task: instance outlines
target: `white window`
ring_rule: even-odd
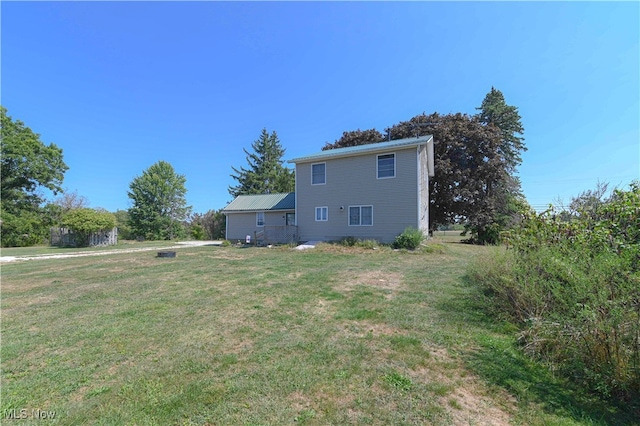
[[[312,164],[312,185],[320,185],[326,183],[326,163],[320,163],[316,164]]]
[[[373,226],[373,206],[349,206],[349,226]]]
[[[315,210],[315,220],[318,221],[328,221],[328,207],[324,206],[325,207],[316,207]]]
[[[265,217],[264,212],[256,212],[256,226],[259,227],[263,227],[265,222]]]
[[[391,178],[395,178],[395,154],[383,154],[377,156],[377,179]]]

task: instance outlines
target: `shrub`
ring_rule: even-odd
[[[407,227],[402,233],[395,238],[393,245],[394,248],[398,249],[402,249],[413,250],[419,247],[425,237],[422,231],[418,229],[410,227]]]
[[[358,241],[359,240],[355,237],[351,236],[346,236],[348,237],[344,237],[340,242],[340,244],[347,247],[351,247],[355,246]]]
[[[521,225],[510,232],[506,238],[513,249],[475,263],[469,271],[469,276],[481,284],[486,294],[494,298],[497,311],[510,317],[521,325],[521,340],[526,351],[551,363],[560,371],[605,396],[618,396],[628,400],[640,397],[640,186],[635,182],[629,191],[615,191],[614,195],[595,210],[563,222],[553,211],[542,213],[526,212]]]
[[[190,231],[191,237],[195,240],[204,240],[205,238],[205,231],[203,226],[198,223],[192,223],[190,226]]]
[[[45,243],[49,236],[49,228],[50,222],[40,212],[24,210],[17,215],[4,211],[2,213],[2,221],[0,221],[1,247],[17,247],[30,246]]]

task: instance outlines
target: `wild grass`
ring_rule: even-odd
[[[478,290],[463,279],[466,262],[488,248],[444,243],[438,252],[410,252],[326,245],[307,251],[259,248],[209,247],[177,249],[177,258],[155,258],[153,252],[118,253],[100,257],[42,260],[2,265],[2,398],[0,404],[3,420],[22,409],[55,411],[51,424],[177,424],[188,425],[235,424],[531,424],[607,424],[607,418],[627,420],[614,408],[580,404],[579,392],[520,355],[506,325],[486,316]],[[20,424],[38,423],[31,417]]]

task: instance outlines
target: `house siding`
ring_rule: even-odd
[[[326,183],[322,185],[311,185],[311,165],[317,162],[301,162],[296,164],[296,217],[301,240],[337,240],[349,236],[365,239],[375,239],[381,242],[390,242],[408,226],[421,227],[419,199],[425,196],[419,190],[419,175],[422,180],[422,173],[417,172],[422,160],[417,160],[418,155],[416,145],[404,149],[397,148],[387,151],[326,160]],[[373,206],[373,226],[349,226],[349,206]],[[395,153],[395,178],[377,179],[377,156]],[[315,222],[315,207],[328,206],[328,221]],[[428,208],[428,197],[426,201]]]
[[[246,235],[250,235],[253,240],[255,232],[261,231],[265,228],[256,226],[256,211],[251,212],[231,212],[227,213],[227,226],[226,239],[231,241],[238,240],[245,241]],[[294,210],[281,210],[277,211],[265,211],[265,226],[281,226],[286,224],[286,213],[294,213]]]

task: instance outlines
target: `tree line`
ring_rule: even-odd
[[[74,193],[66,194],[54,202],[46,202],[38,190],[46,187],[56,195],[63,192],[62,183],[67,166],[63,160],[62,150],[54,144],[44,145],[39,136],[21,122],[8,116],[6,109],[2,107],[2,158],[1,213],[2,246],[30,245],[46,241],[51,226],[70,226],[85,234],[114,223],[119,229],[120,238],[170,239],[187,237],[216,239],[224,237],[224,216],[221,211],[211,210],[203,214],[193,214],[186,200],[185,176],[177,173],[168,162],[158,161],[130,182],[128,196],[132,204],[128,210],[119,210],[113,213],[88,209],[86,199]],[[525,203],[516,171],[522,160],[521,153],[526,150],[522,135],[524,131],[517,108],[506,104],[503,94],[493,87],[483,100],[476,115],[424,113],[388,127],[384,134],[376,129],[345,131],[341,138],[324,146],[325,150],[393,140],[430,134],[434,136],[435,177],[430,180],[430,228],[462,223],[474,243],[497,243],[503,230],[509,228],[518,209]],[[284,165],[283,157],[285,152],[276,132],[262,129],[258,139],[252,143],[251,150],[244,149],[247,163],[245,167],[232,167],[235,184],[227,188],[230,195],[293,192],[295,185],[294,171]]]
[[[185,176],[177,173],[169,163],[160,160],[130,182],[128,196],[132,203],[131,208],[112,213],[100,208],[90,209],[88,199],[74,191],[65,191],[62,186],[65,172],[69,169],[64,161],[62,149],[53,143],[46,145],[40,139],[40,135],[34,132],[21,121],[12,119],[5,108],[0,106],[1,126],[0,146],[1,150],[0,219],[1,247],[24,246],[47,243],[52,227],[69,228],[75,235],[77,244],[86,246],[92,233],[118,227],[120,239],[142,238],[157,240],[190,237],[198,239],[224,239],[225,219],[221,211],[211,210],[202,214],[193,214],[186,202]],[[43,188],[50,190],[56,198],[47,201],[42,193]]]

